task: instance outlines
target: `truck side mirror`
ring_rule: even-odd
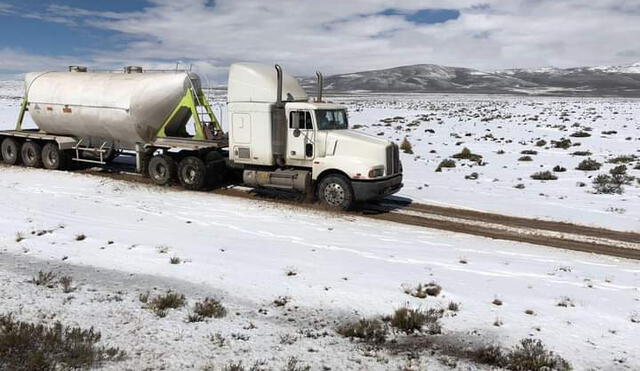
[[[296,128],[295,128],[293,132],[293,136],[297,138],[298,137],[302,134],[301,133],[300,129]]]
[[[309,143],[308,142],[305,146],[305,156],[308,157],[312,157],[313,155],[313,144]]]

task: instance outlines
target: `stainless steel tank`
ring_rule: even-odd
[[[198,76],[192,73],[181,72],[171,73],[96,73],[74,72],[45,72],[27,74],[25,78],[25,94],[27,98],[29,114],[40,129],[50,134],[92,138],[103,138],[121,145],[132,145],[136,143],[147,143],[154,140],[157,132],[192,84],[196,90],[200,90],[200,81]]]

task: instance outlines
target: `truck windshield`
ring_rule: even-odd
[[[344,129],[348,129],[348,123],[347,116],[345,110],[316,110],[315,112],[318,130],[325,130]]]

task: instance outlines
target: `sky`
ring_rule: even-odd
[[[19,76],[25,72],[37,70],[63,70],[69,65],[83,65],[93,69],[119,69],[126,65],[140,65],[146,68],[170,68],[191,66],[214,84],[224,84],[229,63],[241,61],[282,64],[287,71],[296,75],[312,75],[317,69],[327,74],[343,73],[425,63],[474,68],[486,71],[508,68],[563,67],[627,64],[640,61],[640,0],[294,0],[0,0],[0,76]]]

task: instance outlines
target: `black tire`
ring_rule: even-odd
[[[321,203],[332,209],[348,210],[354,205],[354,194],[349,180],[345,176],[338,174],[333,175],[328,175],[321,180],[318,186],[318,198],[320,199]]]
[[[5,138],[0,146],[0,150],[2,157],[4,163],[11,165],[17,165],[21,163],[21,143],[17,141],[13,138]]]
[[[30,167],[39,168],[43,166],[42,159],[42,150],[41,146],[37,143],[33,141],[28,141],[23,144],[21,150],[21,155],[23,162],[25,166]]]
[[[205,186],[206,180],[206,167],[204,161],[197,157],[193,156],[188,156],[180,161],[178,168],[178,177],[181,184],[185,189],[192,190],[201,190]]]
[[[154,183],[160,185],[169,185],[176,175],[176,163],[170,156],[166,155],[156,155],[151,158],[148,164],[148,172],[149,176]]]
[[[62,150],[61,152],[57,143],[49,142],[42,147],[42,163],[44,168],[52,170],[63,170],[66,166],[66,155]]]

